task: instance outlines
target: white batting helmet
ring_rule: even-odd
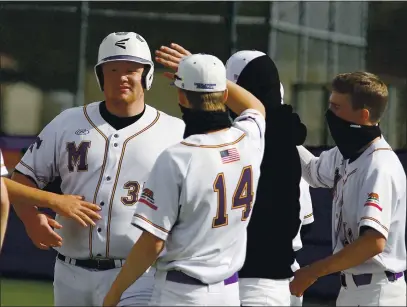
[[[143,64],[149,67],[144,70],[142,83],[145,89],[149,90],[151,87],[153,79],[154,68],[154,64],[151,57],[150,49],[145,39],[139,34],[132,32],[114,32],[105,37],[101,44],[100,44],[98,56],[98,61],[94,68],[96,76],[100,88],[103,92],[104,83],[102,68],[103,63],[114,61],[129,61]]]
[[[259,57],[266,55],[266,53],[260,51],[254,50],[243,50],[237,52],[230,57],[227,61],[226,65],[227,75],[227,79],[232,82],[236,83],[240,75],[245,67],[253,60]],[[281,82],[280,83],[281,104],[284,104],[284,88]]]

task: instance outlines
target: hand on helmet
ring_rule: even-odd
[[[155,58],[156,62],[160,63],[166,67],[176,71],[178,68],[179,63],[183,57],[191,55],[191,52],[190,52],[179,45],[171,42],[170,47],[165,46],[161,46],[160,49],[155,51],[156,56]],[[164,76],[172,80],[173,80],[175,74],[168,72],[164,72]]]

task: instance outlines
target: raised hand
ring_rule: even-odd
[[[169,47],[165,46],[161,46],[160,49],[155,51],[156,56],[155,58],[156,62],[161,64],[166,67],[176,71],[178,68],[179,63],[183,57],[191,55],[191,52],[190,52],[181,46],[172,42]],[[172,79],[174,78],[174,74],[169,72],[165,72],[164,74],[167,78]]]

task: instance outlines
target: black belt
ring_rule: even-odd
[[[120,258],[119,260],[111,259],[74,259],[63,255],[59,253],[58,252],[57,258],[62,261],[69,264],[88,269],[94,269],[102,271],[107,270],[118,268],[122,267],[124,262]]]
[[[363,274],[353,275],[352,273],[352,278],[354,282],[357,287],[370,284],[372,280],[373,274],[369,273],[365,273],[367,274]],[[388,281],[393,282],[397,280],[403,276],[403,272],[397,273],[393,273],[389,271],[384,272],[388,280]],[[346,278],[345,274],[341,272],[340,276],[341,284],[343,287],[347,287]]]
[[[172,270],[168,271],[166,276],[166,280],[178,283],[186,284],[191,285],[198,285],[207,286],[208,284],[203,283],[203,282],[184,273],[180,271]],[[236,273],[230,277],[224,280],[224,285],[227,285],[232,284],[238,282],[238,274]]]

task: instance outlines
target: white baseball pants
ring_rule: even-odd
[[[227,285],[225,285],[223,281],[218,283],[204,286],[202,285],[194,285],[175,282],[167,280],[167,272],[157,270],[156,275],[154,289],[151,301],[150,302],[150,306],[240,306],[238,282]]]
[[[389,281],[384,273],[373,273],[371,284],[360,286],[356,286],[351,275],[349,274],[345,274],[346,284],[346,288],[342,286],[336,302],[336,306],[407,306],[406,289],[406,284],[404,276],[393,282]]]
[[[289,285],[290,279],[275,280],[255,278],[243,278],[239,280],[240,299],[242,306],[290,306],[291,302],[291,294],[289,289]]]
[[[104,298],[121,269],[119,268],[102,271],[90,270],[69,264],[57,259],[55,264],[54,281],[54,306],[102,306]],[[150,300],[154,286],[154,278],[155,268],[149,268],[143,276],[135,283],[125,291],[118,306],[147,306]]]

